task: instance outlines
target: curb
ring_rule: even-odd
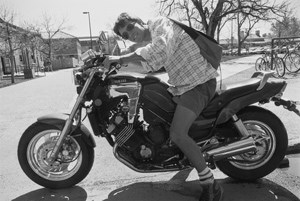
[[[286,155],[295,154],[299,154],[300,152],[300,143],[299,143],[292,145],[288,147]]]
[[[300,143],[296,143],[296,144],[289,146],[287,150],[286,155],[282,161],[280,165],[277,167],[281,169],[282,168],[286,168],[290,167],[289,160],[286,156],[289,155],[295,154],[299,154],[300,152]]]

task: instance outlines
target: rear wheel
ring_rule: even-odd
[[[254,106],[249,106],[242,110],[237,114],[242,121],[249,133],[254,139],[256,143],[257,149],[255,152],[250,152],[243,154],[238,155],[222,160],[216,162],[216,164],[221,171],[227,175],[233,178],[241,180],[255,180],[263,177],[267,175],[277,168],[283,159],[285,155],[287,149],[288,143],[287,133],[284,126],[278,117],[271,112],[262,108]]]
[[[32,125],[25,131],[20,140],[18,147],[18,157],[21,167],[25,173],[31,180],[44,187],[57,189],[70,187],[78,183],[84,179],[92,168],[94,157],[94,149],[86,144],[79,135],[75,137],[70,136],[70,138],[65,140],[57,158],[53,164],[51,164],[47,161],[61,132],[59,129],[54,126],[37,122]]]

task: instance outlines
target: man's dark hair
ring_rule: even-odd
[[[125,13],[121,13],[117,19],[113,28],[114,33],[118,35],[118,36],[122,36],[121,35],[119,31],[119,29],[124,27],[130,22],[135,22],[141,25],[145,24],[140,18],[131,16],[127,13],[123,12]]]

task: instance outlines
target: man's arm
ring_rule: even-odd
[[[135,63],[143,61],[145,61],[145,60],[142,56],[138,55],[134,52],[119,56],[109,56],[103,61],[104,67],[108,69],[111,64],[116,62],[122,64]]]
[[[119,60],[121,64],[125,64],[133,62],[134,63],[140,61],[145,61],[145,60],[142,56],[138,55],[134,52],[130,53],[120,56]]]

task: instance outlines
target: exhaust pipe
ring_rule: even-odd
[[[216,161],[232,156],[245,153],[256,150],[255,142],[252,137],[247,137],[249,138],[244,139],[234,142],[229,143],[225,145],[221,145],[220,147],[214,148],[210,150],[209,150],[205,153],[204,154],[205,159],[211,159],[211,158],[215,161]]]

